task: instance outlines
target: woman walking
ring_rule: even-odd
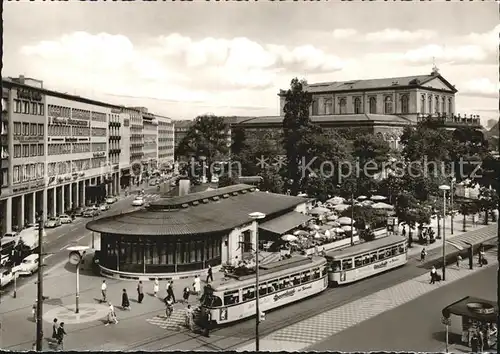
[[[109,305],[108,316],[108,321],[105,326],[107,326],[112,323],[117,324],[118,322],[115,311],[114,307],[110,301],[108,304]]]
[[[53,329],[52,335],[52,339],[57,340],[57,335],[59,326],[58,323],[58,319],[56,318],[54,318],[53,323],[52,329]]]
[[[157,295],[159,291],[159,282],[158,278],[155,278],[154,282],[153,291],[154,296],[157,297]]]
[[[126,310],[130,310],[130,304],[127,291],[125,290],[127,289],[123,289],[122,296],[122,309]]]

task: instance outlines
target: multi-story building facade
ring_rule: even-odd
[[[158,123],[158,164],[161,169],[166,169],[170,170],[173,166],[175,160],[174,153],[174,125],[172,119],[167,117],[156,115],[156,119]]]
[[[120,136],[127,135],[129,127],[124,127],[126,114],[117,111],[122,107],[45,89],[41,83],[32,82],[21,77],[17,79],[2,79],[3,92],[2,111],[2,160],[2,192],[0,196],[0,214],[2,218],[2,232],[9,232],[28,223],[35,222],[36,211],[44,211],[44,217],[60,214],[73,207],[82,206],[96,199],[97,194],[118,194],[119,188],[120,167],[125,171],[130,166],[128,145],[124,150]]]
[[[144,144],[143,129],[143,117],[142,112],[136,109],[130,108],[126,108],[124,112],[130,114],[130,164],[132,171],[133,182],[136,183],[139,181],[142,169],[142,161],[144,157],[144,153],[143,148]]]
[[[174,123],[174,147],[177,148],[182,140],[184,139],[191,126],[194,124],[194,120],[175,120]]]
[[[158,169],[158,122],[153,114],[149,113],[146,110],[143,114],[143,139],[144,143],[143,148],[144,154],[142,162],[144,169],[152,171]]]

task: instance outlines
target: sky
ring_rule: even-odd
[[[500,30],[498,4],[490,2],[298,2],[287,1],[221,2],[195,0],[191,2],[83,2],[72,0],[65,2],[4,2],[3,76],[25,76],[43,80],[46,88],[117,104],[148,107],[151,112],[179,119],[190,119],[202,114],[249,116],[279,115],[278,90],[287,88],[294,77],[306,79],[309,83],[429,74],[435,62],[441,74],[459,90],[456,99],[456,113],[479,114],[484,125],[490,119],[498,119],[498,99],[499,85],[498,54]]]

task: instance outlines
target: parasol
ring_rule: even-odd
[[[322,207],[317,207],[315,208],[310,210],[308,213],[312,215],[321,215],[329,212],[330,210],[328,208]]]
[[[371,206],[372,208],[377,209],[381,209],[390,210],[394,209],[394,206],[391,205],[386,203],[380,202],[379,202],[372,205]]]
[[[343,211],[347,210],[350,206],[345,204],[339,204],[334,207],[334,210],[342,212]]]
[[[337,220],[337,222],[341,225],[350,225],[352,219],[348,217],[342,217]]]
[[[374,201],[379,201],[386,200],[387,198],[383,196],[379,195],[375,195],[370,198],[370,199]]]
[[[281,236],[281,240],[288,242],[296,241],[298,238],[295,236],[290,234],[286,234],[286,235]]]
[[[336,221],[329,221],[325,224],[330,226],[333,227],[339,227],[340,225],[341,224]]]
[[[302,230],[298,230],[294,232],[294,235],[297,236],[307,236],[310,234],[306,231]]]
[[[360,196],[356,199],[360,200],[363,200],[369,198],[367,196],[361,195],[363,196]]]

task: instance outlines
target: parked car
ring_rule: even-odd
[[[49,217],[45,223],[45,228],[55,228],[61,225],[61,220],[57,217]]]
[[[83,214],[85,210],[83,207],[78,207],[73,210],[73,212],[75,215],[76,216],[83,216]]]
[[[59,216],[60,222],[63,224],[68,224],[73,222],[72,218],[68,215],[67,214],[63,214]]]
[[[28,256],[24,258],[20,265],[17,266],[12,269],[13,272],[17,272],[23,275],[30,275],[36,272],[39,268],[39,255],[35,253],[35,254],[28,255]]]
[[[0,287],[3,287],[13,281],[14,277],[12,272],[11,269],[7,268],[0,268]]]
[[[132,203],[133,206],[143,206],[144,204],[144,198],[142,196],[139,196],[135,197],[135,198]]]
[[[114,196],[108,196],[106,199],[106,203],[108,204],[112,204],[116,202],[117,202],[117,198]]]
[[[92,208],[88,208],[84,211],[83,216],[84,217],[91,217],[98,216],[99,214],[99,210],[97,209]]]
[[[110,209],[110,206],[107,204],[101,204],[99,208],[100,211],[106,211]]]

